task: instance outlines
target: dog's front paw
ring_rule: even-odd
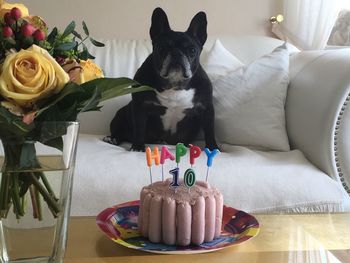
[[[145,145],[143,144],[132,144],[131,149],[129,150],[133,151],[140,152],[145,152]]]
[[[105,136],[102,140],[107,143],[112,144],[118,146],[121,144],[121,141],[120,141],[115,138],[110,137],[112,136]]]

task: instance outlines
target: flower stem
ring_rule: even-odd
[[[60,211],[60,209],[57,202],[54,199],[46,190],[41,184],[32,171],[31,173],[28,173],[33,184],[43,197],[44,199],[47,203],[50,209],[50,210],[54,211],[55,214],[58,214]]]
[[[9,194],[10,182],[10,176],[11,174],[7,172],[3,172],[2,175],[0,191],[0,218],[2,218],[6,217],[7,214],[10,206],[10,198]]]
[[[39,192],[37,188],[35,188],[35,197],[37,202],[38,214],[38,220],[41,221],[43,220],[42,213],[42,209],[41,200]]]
[[[21,208],[24,213],[25,213],[26,200],[25,196],[22,196],[21,199]]]
[[[18,173],[13,173],[11,177],[12,181],[12,185],[11,189],[12,193],[12,199],[15,211],[16,211],[16,215],[20,216],[24,216],[24,212],[22,209],[19,193],[19,186],[18,177]]]
[[[76,46],[78,47],[86,41],[89,37],[90,36],[86,36],[85,38],[81,40],[81,42]]]
[[[54,198],[56,202],[57,201],[59,200],[55,195],[55,194],[50,185],[44,173],[42,172],[38,172],[34,174],[39,175],[43,182],[43,183],[45,186],[50,195]]]
[[[35,189],[33,185],[32,184],[29,188],[32,205],[33,211],[33,216],[36,220],[38,217],[38,207],[36,198],[35,193]]]

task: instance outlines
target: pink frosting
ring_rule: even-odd
[[[182,202],[177,205],[177,217],[176,215],[177,221],[177,244],[182,246],[186,246],[190,244],[191,242],[191,221],[192,213],[190,204],[187,202]]]
[[[181,186],[177,188],[176,194],[174,189],[169,187],[170,179],[163,182],[156,182],[143,188],[140,195],[139,228],[142,235],[149,238],[150,241],[156,243],[162,242],[169,245],[175,244],[185,246],[191,243],[198,245],[204,242],[209,242],[220,236],[222,220],[223,200],[221,193],[215,188],[211,187],[208,183],[199,181],[189,190],[184,186],[182,181],[180,182]]]
[[[216,205],[216,209],[215,226],[215,233],[214,238],[216,238],[220,237],[222,226],[223,209],[217,209],[221,207],[222,208],[224,204],[223,203],[223,197],[221,194],[215,196]]]
[[[199,197],[194,205],[193,204],[192,211],[193,211],[192,216],[192,234],[191,232],[192,239],[192,243],[198,245],[204,242],[205,232],[205,201],[204,197]]]
[[[162,238],[162,198],[158,196],[156,196],[152,198],[152,200],[150,206],[149,235],[149,240],[152,242],[157,243],[161,242]]]
[[[163,198],[162,211],[162,235],[163,239],[162,239],[165,244],[171,245],[176,243],[176,203],[174,199],[166,198],[164,200]]]

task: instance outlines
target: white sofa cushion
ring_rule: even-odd
[[[266,152],[254,150],[244,147],[223,145],[221,154],[216,157],[209,178],[210,183],[219,188],[224,195],[225,204],[251,212],[339,212],[343,210],[343,201],[345,197],[340,185],[335,181],[309,163],[300,151],[296,150],[288,152]],[[126,145],[122,148],[102,142],[99,136],[81,134],[79,140],[73,191],[72,210],[71,214],[75,216],[84,215],[95,215],[105,208],[123,202],[139,199],[139,193],[141,188],[149,183],[149,176],[144,153],[132,152],[128,150],[131,145]],[[204,153],[196,162],[195,168],[198,180],[205,180],[206,160]],[[156,166],[153,170],[153,180],[161,180],[161,168]],[[184,159],[180,164],[181,174],[189,165]],[[174,163],[167,162],[164,167],[165,172],[174,167]]]
[[[269,54],[265,55],[248,65],[235,70],[237,63],[231,67],[235,71],[228,72],[224,75],[212,74],[208,74],[213,84],[213,90],[215,114],[215,123],[216,137],[218,141],[236,145],[247,145],[272,150],[286,151],[290,150],[285,123],[285,113],[284,108],[289,80],[289,54],[286,45],[282,45]]]
[[[208,75],[216,74],[217,75],[225,75],[234,70],[245,65],[240,61],[233,55],[224,47],[219,39],[217,39],[210,50],[207,52],[203,52],[201,58],[201,64]]]

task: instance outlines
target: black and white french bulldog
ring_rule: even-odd
[[[206,145],[209,149],[217,148],[214,131],[214,111],[212,99],[212,85],[207,75],[201,66],[199,60],[202,48],[207,38],[207,21],[205,12],[199,12],[192,20],[186,32],[178,32],[171,30],[167,16],[161,8],[157,8],[153,11],[150,32],[153,47],[153,51],[138,70],[134,78],[139,83],[153,87],[155,90],[132,94],[132,101],[126,106],[120,109],[116,114],[110,125],[111,135],[110,139],[115,145],[127,140],[132,143],[131,151],[145,151],[145,143],[160,143],[175,144],[182,141],[185,145],[192,142],[203,128]]]

